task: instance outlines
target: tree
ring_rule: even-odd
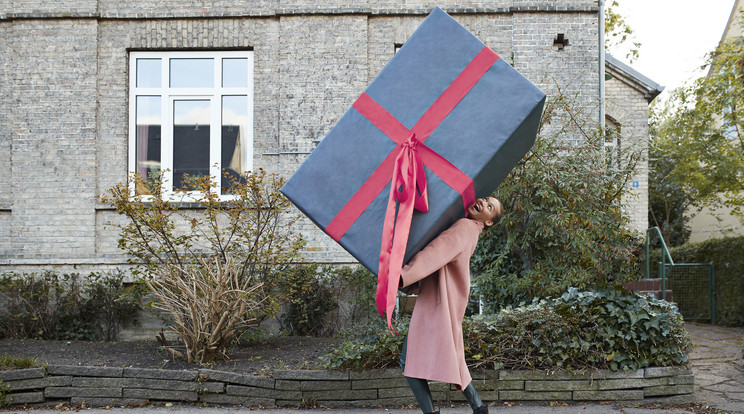
[[[617,12],[618,0],[613,0],[606,5],[604,18],[605,30],[605,50],[623,47],[627,47],[626,57],[631,63],[639,57],[639,50],[641,46],[640,42],[634,41],[633,30],[627,23],[624,17]],[[628,45],[629,41],[632,44]]]
[[[653,141],[659,155],[658,159],[674,160],[666,177],[669,184],[679,188],[677,197],[687,198],[689,204],[698,208],[726,206],[732,208],[732,214],[744,222],[744,142],[741,137],[744,123],[744,39],[740,37],[720,45],[708,58],[706,66],[710,68],[708,75],[674,91],[664,105],[653,115]],[[655,163],[652,168],[665,168]]]
[[[652,137],[649,155],[649,207],[648,220],[651,225],[659,228],[667,247],[679,246],[687,242],[691,233],[691,229],[688,224],[689,218],[685,214],[692,201],[691,195],[680,185],[668,177],[676,164],[674,159],[666,156],[665,148],[659,148]],[[660,247],[660,241],[653,237],[652,242],[653,247]]]
[[[558,296],[571,286],[580,289],[608,289],[625,283],[638,275],[637,258],[639,239],[627,229],[628,219],[622,208],[622,198],[628,181],[636,165],[638,154],[629,148],[607,155],[603,134],[576,98],[564,95],[559,89],[558,94],[547,102],[535,145],[493,194],[502,201],[506,212],[501,221],[482,236],[473,258],[472,267],[476,277],[474,287],[492,309],[539,297]],[[544,128],[559,117],[560,121],[557,128]]]

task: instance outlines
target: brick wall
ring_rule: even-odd
[[[7,46],[3,69],[8,86],[3,88],[5,96],[3,109],[10,127],[10,165],[4,164],[3,169],[10,171],[9,181],[12,195],[12,213],[10,217],[10,256],[40,261],[74,258],[88,258],[94,254],[94,218],[96,163],[95,151],[96,137],[96,49],[97,25],[95,20],[55,19],[51,20],[17,20],[10,25],[2,23]]]
[[[409,2],[375,0],[349,2],[304,0],[253,1],[247,6],[226,0],[209,2],[208,7],[185,1],[160,2],[149,0],[60,1],[56,2],[0,0],[0,56],[3,60],[0,81],[7,92],[0,96],[0,225],[0,270],[38,270],[55,267],[62,271],[116,267],[126,262],[116,246],[117,230],[108,223],[122,221],[113,211],[100,205],[95,198],[116,183],[126,180],[128,141],[128,50],[249,49],[254,50],[254,165],[289,177],[315,146],[313,140],[323,137],[394,54],[395,45],[404,43],[436,3],[548,93],[556,89],[550,78],[581,96],[589,107],[596,107],[598,97],[597,64],[597,8],[594,0],[529,1],[519,0],[460,0]],[[351,264],[352,258],[307,220],[298,225],[308,241],[307,260]],[[558,32],[570,39],[570,46],[559,51],[552,43]]]
[[[614,119],[620,125],[621,139],[621,148],[630,149],[638,153],[640,157],[635,173],[626,185],[628,191],[624,199],[625,208],[631,219],[629,227],[638,232],[644,234],[649,225],[648,220],[648,109],[649,102],[644,97],[645,90],[641,90],[623,75],[613,71],[607,71],[614,76],[605,83],[606,99],[606,114]]]

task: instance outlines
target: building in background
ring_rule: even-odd
[[[689,225],[691,229],[691,233],[689,238],[689,242],[701,242],[706,240],[730,236],[739,236],[744,235],[744,226],[740,220],[736,217],[731,215],[731,209],[727,207],[713,208],[706,207],[699,211],[695,208],[691,208],[687,213],[690,217]],[[744,36],[744,1],[740,0],[735,0],[732,11],[725,27],[723,33],[720,43],[726,42],[735,38]]]
[[[126,266],[126,258],[117,247],[119,215],[96,199],[114,184],[126,181],[128,174],[168,167],[177,186],[181,173],[202,174],[261,168],[289,177],[434,7],[440,6],[550,96],[559,85],[566,94],[579,96],[599,119],[601,46],[598,31],[603,20],[596,0],[451,0],[408,3],[389,0],[263,0],[248,2],[217,0],[208,2],[136,0],[0,1],[0,204],[0,271],[92,271]],[[611,58],[607,62],[607,121],[621,136],[613,146],[634,142],[645,151],[648,138],[646,106],[659,87]],[[353,259],[308,220],[300,226],[308,242],[304,256],[313,262],[352,263]],[[630,186],[634,196],[627,202],[635,230],[646,230],[647,163],[643,160]]]

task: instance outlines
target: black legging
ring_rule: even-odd
[[[435,413],[433,401],[427,380],[417,378],[405,377],[423,413]],[[478,408],[484,405],[477,391],[471,381],[466,388],[462,391],[470,406],[474,411]],[[407,336],[400,356],[400,366],[404,371],[407,351]]]

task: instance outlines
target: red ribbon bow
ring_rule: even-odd
[[[424,213],[428,212],[428,200],[424,165],[419,152],[419,148],[433,152],[416,138],[416,134],[412,132],[405,142],[400,144],[401,150],[396,157],[391,187],[382,235],[379,274],[389,276],[378,279],[376,299],[377,309],[381,316],[387,315],[391,317],[395,306],[395,300],[388,300],[396,295],[413,213],[414,209]],[[399,204],[396,218],[396,199]]]

